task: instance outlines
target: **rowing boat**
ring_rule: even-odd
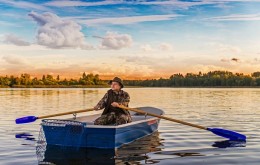
[[[57,119],[44,119],[41,124],[45,140],[48,145],[66,146],[79,147],[104,148],[118,148],[125,144],[131,143],[132,142],[143,137],[151,134],[157,130],[159,125],[160,119],[156,117],[144,115],[133,112],[131,112],[132,122],[130,123],[119,125],[94,125],[94,120],[100,116],[101,112],[100,113],[91,115],[68,119],[63,120]],[[138,109],[142,110],[146,112],[155,114],[160,115],[164,115],[164,111],[160,109],[152,107],[139,107]]]

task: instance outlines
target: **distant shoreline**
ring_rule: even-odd
[[[227,71],[211,71],[207,73],[203,73],[199,72],[198,74],[188,73],[185,75],[179,74],[174,74],[168,78],[153,79],[141,80],[124,80],[123,82],[125,87],[132,88],[148,88],[146,87],[155,88],[260,88],[260,72],[255,72],[250,75],[245,75],[242,73],[234,73]],[[98,74],[95,75],[91,73],[86,75],[85,71],[79,79],[61,79],[58,74],[56,78],[51,75],[43,75],[42,78],[32,78],[29,74],[25,73],[19,77],[11,76],[0,76],[0,86],[6,88],[56,88],[107,88],[111,87],[108,84],[110,80],[101,80]]]
[[[67,86],[57,85],[35,86],[21,86],[22,85],[13,87],[7,86],[0,86],[0,88],[33,88],[31,89],[36,88],[110,88],[110,86],[98,85],[89,85],[85,86],[75,85]],[[140,86],[126,86],[123,88],[260,88],[260,86],[191,86],[171,87],[158,87]]]
[[[67,86],[61,85],[37,85],[31,86],[33,85],[27,86],[21,85],[17,86],[19,85],[11,87],[9,86],[0,86],[0,88],[110,88],[110,86],[106,85],[65,85]],[[140,88],[140,86],[128,86],[125,88]]]

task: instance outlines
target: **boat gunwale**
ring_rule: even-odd
[[[151,118],[142,120],[135,121],[130,123],[114,126],[110,125],[89,125],[86,123],[87,124],[83,127],[88,128],[120,128],[129,126],[137,124],[142,123],[153,120],[159,120],[157,119],[161,120],[159,118],[155,117]],[[84,123],[83,121],[82,123]]]
[[[77,118],[75,119],[71,118],[65,119],[64,120],[71,121],[75,121],[79,122],[83,124],[84,128],[103,128],[107,129],[114,128],[119,128],[131,126],[133,125],[142,123],[153,120],[160,120],[160,118],[156,117],[152,117],[151,115],[151,118],[143,119],[131,122],[132,123],[128,123],[119,125],[98,125],[90,124],[89,126],[88,121],[85,122],[81,121],[77,121]],[[80,118],[84,118],[83,117],[101,114],[101,112],[100,113],[89,115],[77,117]],[[159,109],[161,112],[161,116],[164,116],[165,112],[163,110]],[[63,119],[57,119],[58,120],[62,120]],[[141,108],[145,108],[143,107],[138,107]],[[150,107],[148,108],[152,108],[154,107]],[[146,115],[142,115],[140,116],[144,116]],[[57,120],[56,119],[53,119],[53,120]],[[42,123],[39,124],[42,125]],[[45,120],[47,119],[42,119]],[[156,109],[158,109],[157,107]]]
[[[82,123],[84,126],[84,128],[118,128],[125,127],[137,124],[142,123],[153,120],[159,120],[157,119],[161,120],[159,119],[161,118],[155,117],[151,118],[142,120],[135,121],[130,123],[118,125],[113,126],[113,125],[88,125],[88,123],[75,120],[76,121]],[[62,127],[59,125],[57,125],[57,127]],[[69,121],[74,121],[72,120],[66,120]],[[43,125],[41,122],[40,125]],[[50,120],[54,120],[56,119],[52,119]],[[52,127],[54,126],[56,125],[52,125]],[[47,119],[42,119],[45,120]],[[58,118],[57,120],[59,120]]]

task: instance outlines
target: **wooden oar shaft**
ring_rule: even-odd
[[[207,130],[207,128],[199,125],[194,124],[179,120],[172,118],[159,115],[143,111],[135,108],[131,108],[123,106],[119,106],[120,108],[132,111],[139,113],[144,114],[151,116],[157,117],[163,119],[168,120],[174,122],[175,122],[186,125],[198,128],[200,129]]]
[[[80,113],[84,112],[93,111],[94,110],[92,107],[91,109],[87,109],[74,111],[60,113],[49,115],[41,116],[37,118],[40,119],[52,117],[66,115],[76,113]]]

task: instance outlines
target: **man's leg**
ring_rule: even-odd
[[[94,121],[94,125],[107,125],[114,124],[115,122],[115,114],[116,113],[113,112],[109,113],[105,115],[103,115],[98,118]]]
[[[132,119],[130,115],[120,114],[122,115],[117,116],[116,119],[116,125],[119,125],[128,123],[132,122]]]

